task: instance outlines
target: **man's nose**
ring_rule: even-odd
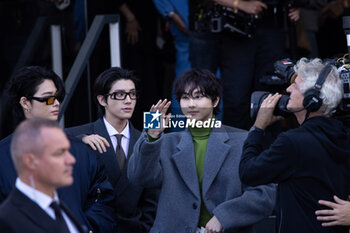
[[[193,98],[189,98],[189,107],[195,107],[196,103],[194,99]]]
[[[69,152],[67,152],[67,162],[68,164],[72,164],[72,165],[76,163],[76,160],[74,156]]]
[[[130,95],[128,94],[126,94],[126,96],[124,100],[125,103],[130,103],[131,101]]]

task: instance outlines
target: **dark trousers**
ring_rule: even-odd
[[[284,56],[284,34],[282,29],[258,29],[254,37],[250,39],[238,37],[231,34],[204,32],[190,32],[190,60],[193,68],[197,68],[208,69],[215,73],[219,67],[224,88],[223,103],[224,108],[223,117],[223,123],[229,125],[240,128],[247,129],[250,127],[251,123],[249,116],[250,102],[250,95],[254,89],[259,89],[258,80],[264,73],[273,71],[273,63]]]

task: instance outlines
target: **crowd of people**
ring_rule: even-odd
[[[270,125],[282,118],[273,114],[275,106],[281,97],[279,93],[269,95],[262,103],[253,127],[248,131],[220,124],[212,124],[208,127],[199,127],[197,122],[216,121],[223,88],[219,79],[210,70],[190,69],[180,76],[174,84],[174,93],[187,120],[195,123],[184,131],[164,134],[164,130],[171,117],[167,112],[171,104],[167,99],[160,100],[150,107],[150,112],[158,113],[163,122],[160,128],[151,128],[140,133],[129,120],[133,114],[138,96],[137,87],[138,81],[132,72],[118,67],[110,68],[99,75],[94,86],[96,102],[100,109],[101,117],[95,122],[61,131],[56,121],[59,113],[59,106],[64,97],[64,85],[56,74],[41,67],[31,66],[22,68],[10,82],[7,89],[13,105],[13,114],[20,124],[13,134],[0,141],[0,153],[2,157],[0,187],[2,203],[0,207],[0,229],[5,232],[86,232],[253,232],[253,226],[276,211],[278,232],[347,232],[350,224],[348,196],[350,192],[348,182],[350,178],[349,149],[350,131],[342,122],[331,117],[331,112],[341,101],[344,87],[334,66],[322,63],[320,59],[307,60],[302,58],[294,67],[297,76],[286,90],[291,94],[287,107],[293,113],[301,127],[280,134],[277,139],[267,143],[265,133]]]
[[[347,0],[317,0],[307,1],[303,0],[285,1],[235,1],[235,5],[232,0],[197,0],[193,1],[183,0],[147,0],[140,2],[129,0],[72,0],[68,1],[56,0],[36,0],[30,3],[26,0],[17,0],[20,6],[18,19],[13,19],[5,14],[1,4],[0,13],[4,20],[15,21],[24,27],[21,31],[31,32],[30,22],[34,23],[36,16],[54,16],[62,21],[63,77],[67,76],[78,50],[95,15],[120,13],[121,57],[122,67],[134,71],[140,80],[142,96],[139,100],[134,117],[134,125],[139,131],[142,127],[142,112],[148,109],[149,105],[164,97],[172,100],[171,113],[182,113],[172,88],[173,80],[190,68],[204,68],[210,70],[223,80],[224,85],[221,117],[225,124],[238,128],[249,129],[253,122],[248,118],[250,93],[267,88],[260,81],[265,74],[272,74],[274,70],[273,64],[276,60],[287,57],[297,58],[303,56],[329,58],[345,53],[346,43],[342,28],[342,15],[349,15],[349,4]],[[109,62],[108,32],[103,30],[90,61],[88,70],[79,83],[79,90],[90,89],[89,74],[92,84],[100,73],[108,68]],[[85,92],[76,91],[67,110],[66,125],[72,126],[97,120],[96,108],[92,105],[81,106],[79,99],[84,98]],[[48,40],[33,58],[30,64],[50,67],[49,46]],[[0,89],[12,74],[5,71],[11,68],[9,57],[14,57],[15,53],[3,53],[0,59],[5,61],[0,66],[4,71],[5,78],[1,81]],[[237,25],[218,16],[225,7],[238,12],[234,19],[238,21]],[[6,33],[0,44],[5,47],[17,38],[11,39]],[[1,134],[6,136],[14,129],[2,123]],[[233,27],[235,31],[228,31],[226,27]],[[77,117],[79,112],[84,112],[83,116]],[[289,1],[294,5],[288,6]]]
[[[93,97],[98,109],[98,118],[94,122],[61,129],[57,122],[65,92],[64,82],[54,72],[41,66],[26,66],[17,71],[6,86],[6,93],[16,127],[13,133],[0,141],[0,231],[6,233],[77,233],[130,233],[157,232],[168,233],[182,232],[189,233],[254,232],[256,224],[272,215],[276,216],[275,232],[290,233],[349,232],[350,220],[350,128],[332,115],[344,96],[344,87],[336,67],[319,59],[299,59],[293,69],[295,73],[286,90],[289,96],[286,110],[294,115],[298,127],[271,134],[271,129],[286,119],[274,113],[282,94],[272,92],[262,101],[256,119],[249,119],[250,94],[261,87],[258,78],[273,69],[273,62],[285,55],[285,30],[280,17],[285,16],[289,24],[299,19],[300,7],[327,12],[337,17],[350,7],[349,0],[321,1],[295,1],[293,7],[256,0],[198,0],[188,1],[154,0],[153,10],[157,9],[169,21],[176,48],[176,69],[171,98],[158,100],[152,93],[153,82],[146,78],[155,73],[151,54],[155,41],[150,42],[157,33],[148,34],[150,21],[142,21],[147,15],[135,1],[119,1],[117,7],[124,18],[122,29],[126,31],[123,52],[128,55],[123,68],[115,67],[105,69],[94,79]],[[220,28],[222,17],[216,13],[228,14],[226,9],[254,21],[254,30],[237,33]],[[137,112],[137,104],[147,105],[147,114],[152,115],[150,123],[159,121],[159,125],[145,123],[142,132],[130,120],[145,118],[146,111]],[[82,2],[50,0],[44,3],[63,7]],[[178,127],[171,132],[165,131],[175,123],[180,127],[182,120],[186,128],[178,132]],[[139,92],[147,82],[147,93]],[[144,1],[145,10],[151,2]]]

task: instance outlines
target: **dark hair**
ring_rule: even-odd
[[[103,115],[105,110],[103,106],[100,105],[97,99],[97,96],[101,95],[105,98],[107,97],[106,96],[109,92],[115,82],[121,80],[131,80],[134,84],[137,91],[138,80],[132,71],[124,69],[117,67],[113,67],[106,70],[99,75],[95,81],[94,88],[94,98],[98,106],[99,114]]]
[[[21,97],[31,97],[37,92],[39,85],[43,83],[46,80],[52,80],[57,88],[57,95],[63,99],[65,95],[65,91],[63,81],[54,72],[38,66],[28,66],[20,69],[13,77],[8,83],[6,88],[9,100],[9,104],[11,104],[14,118],[17,124],[25,118],[22,107],[19,102]]]
[[[202,95],[208,97],[214,102],[217,98],[222,96],[223,89],[220,81],[213,73],[208,70],[202,69],[191,69],[182,74],[174,83],[174,89],[176,98],[179,103],[183,94],[187,93],[192,94],[195,89],[198,88]],[[216,114],[219,112],[219,104],[214,108],[213,113]]]

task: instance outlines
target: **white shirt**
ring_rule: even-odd
[[[114,151],[116,151],[117,143],[117,139],[115,135],[118,134],[122,134],[123,136],[121,140],[121,145],[124,151],[126,157],[126,159],[128,154],[128,150],[130,139],[130,134],[129,123],[127,120],[127,124],[125,127],[122,132],[118,132],[104,117],[103,119],[108,133],[110,137]]]
[[[53,209],[49,206],[52,202],[53,201],[57,201],[55,202],[59,203],[59,199],[56,191],[54,194],[54,199],[49,196],[31,187],[20,180],[20,178],[17,178],[15,184],[16,188],[29,198],[34,202],[40,206],[52,219],[56,219],[55,213]],[[63,210],[61,212],[70,232],[73,233],[79,233],[79,232],[76,227]]]

